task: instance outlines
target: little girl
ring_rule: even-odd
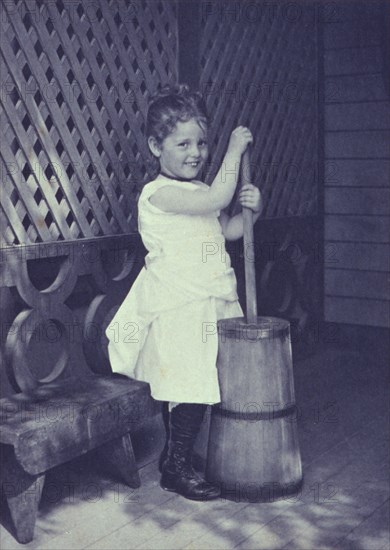
[[[222,318],[241,317],[243,313],[238,302],[235,275],[224,247],[225,239],[236,240],[243,235],[242,213],[231,218],[222,211],[232,200],[237,183],[241,156],[253,139],[250,130],[240,126],[232,132],[221,168],[210,187],[196,179],[208,157],[207,132],[207,116],[201,96],[184,85],[163,88],[149,103],[146,128],[150,151],[159,160],[160,172],[155,180],[145,185],[139,199],[139,231],[148,253],[143,268],[113,320],[119,327],[119,334],[131,325],[133,337],[109,342],[109,353],[112,370],[149,383],[153,398],[169,403],[169,440],[167,456],[162,465],[161,488],[194,500],[209,500],[220,496],[219,488],[205,481],[193,470],[191,460],[194,443],[202,422],[206,405],[221,402],[216,364],[218,345],[217,333],[205,335],[204,328]],[[261,212],[261,194],[253,184],[246,184],[239,193],[240,205],[253,209],[255,221]],[[107,338],[113,333],[107,329]]]

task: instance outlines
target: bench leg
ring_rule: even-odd
[[[111,441],[99,447],[98,451],[104,460],[109,463],[116,473],[122,477],[126,484],[133,488],[137,488],[141,485],[130,435],[129,433],[122,437]]]
[[[11,517],[15,528],[17,541],[23,544],[30,542],[33,538],[39,503],[41,498],[45,475],[31,475],[24,471],[22,467],[16,461],[12,463],[8,462],[6,480],[2,482],[3,489],[3,493],[6,498]]]

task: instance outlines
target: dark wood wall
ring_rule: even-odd
[[[387,48],[389,37],[389,4],[371,2],[335,5],[334,17],[323,24],[325,89],[324,102],[325,158],[325,266],[325,319],[334,322],[385,327],[390,326],[389,301],[389,285],[390,193],[390,105]]]

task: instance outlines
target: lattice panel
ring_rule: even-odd
[[[23,244],[126,233],[136,228],[135,211],[139,190],[150,175],[152,167],[144,136],[144,115],[149,94],[154,93],[159,83],[176,81],[177,26],[175,4],[169,1],[94,0],[88,1],[61,0],[46,2],[42,0],[16,0],[1,4],[1,76],[2,80],[1,131],[2,208],[0,214],[2,237],[7,245]]]
[[[317,184],[318,180],[317,161],[317,58],[316,29],[317,19],[316,8],[302,3],[257,2],[209,2],[202,5],[202,29],[200,58],[201,66],[201,89],[205,95],[209,113],[212,119],[210,138],[210,147],[214,152],[207,178],[212,178],[222,159],[232,129],[239,124],[247,125],[256,137],[251,159],[253,179],[263,192],[265,206],[264,217],[300,216],[314,214],[317,210]]]

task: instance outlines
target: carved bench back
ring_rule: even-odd
[[[83,375],[92,371],[98,373],[110,372],[106,348],[105,330],[118,306],[130,288],[142,265],[143,259],[143,248],[137,234],[81,241],[37,245],[4,250],[2,254],[2,344],[3,365],[1,369],[3,396],[10,393],[29,390],[41,384]]]

